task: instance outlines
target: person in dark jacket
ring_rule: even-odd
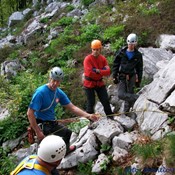
[[[124,47],[117,52],[114,59],[112,71],[113,81],[116,85],[117,84],[119,83],[118,90],[118,98],[125,101],[124,106],[124,111],[126,115],[129,115],[130,108],[133,107],[134,104],[138,97],[138,95],[134,93],[134,87],[140,87],[141,79],[142,81],[143,67],[143,61],[142,54],[138,51],[136,47],[138,39],[136,34],[132,33],[130,34],[129,34],[127,38],[127,42],[128,46]]]

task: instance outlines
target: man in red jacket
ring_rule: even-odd
[[[87,107],[86,111],[91,114],[94,113],[95,97],[95,92],[96,92],[98,97],[104,108],[105,114],[112,117],[112,112],[109,101],[107,92],[106,87],[103,80],[103,76],[109,76],[110,74],[110,68],[108,65],[107,59],[102,55],[101,54],[101,50],[102,46],[101,41],[97,40],[93,40],[91,43],[91,45],[92,53],[85,57],[83,64],[84,66],[84,79],[83,84],[87,98]]]

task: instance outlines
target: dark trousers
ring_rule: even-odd
[[[52,175],[59,175],[59,170],[58,172],[57,168],[54,168],[51,172]]]
[[[96,92],[98,97],[104,108],[104,111],[106,115],[110,115],[114,113],[112,111],[111,109],[108,97],[106,86],[101,86],[103,87],[88,88],[84,87],[85,92],[87,99],[87,103],[86,112],[91,114],[94,113],[95,99],[95,92]]]
[[[61,137],[62,137],[66,144],[67,150],[69,149],[69,145],[70,139],[72,132],[72,131],[68,129],[68,128],[61,124],[55,121],[42,121],[37,119],[37,123],[42,123],[42,127],[44,135],[47,135],[45,136],[52,134],[57,135]]]
[[[63,125],[56,122],[52,124],[44,124],[44,134],[47,135],[52,134],[57,135],[61,137],[62,137],[66,144],[67,148],[69,148],[70,136],[71,138],[72,131],[67,128]]]
[[[130,108],[133,107],[134,104],[138,97],[139,96],[134,93],[135,81],[136,79],[134,78],[136,78],[134,74],[133,76],[128,79],[130,80],[128,80],[125,78],[124,77],[121,81],[120,79],[118,90],[118,95],[119,99],[120,99],[125,101],[124,106],[124,112],[129,112]]]

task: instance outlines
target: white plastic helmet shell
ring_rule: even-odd
[[[132,33],[128,35],[127,40],[127,44],[136,44],[137,42],[137,35],[133,33]]]
[[[55,67],[51,69],[50,74],[50,78],[54,79],[55,80],[62,81],[64,77],[64,74],[61,68],[57,67]]]
[[[59,136],[54,135],[50,135],[46,137],[45,137],[41,142],[38,149],[38,153],[37,154],[39,158],[46,162],[50,163],[55,162],[62,159],[62,157],[63,159],[66,153],[66,145],[63,139]]]

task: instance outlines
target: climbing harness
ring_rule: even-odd
[[[17,175],[21,170],[26,169],[34,169],[42,171],[47,175],[50,175],[49,171],[44,167],[40,165],[35,163],[37,155],[36,157],[36,155],[32,155],[26,158],[22,161],[21,162],[15,169],[15,170],[10,173],[10,175]]]

